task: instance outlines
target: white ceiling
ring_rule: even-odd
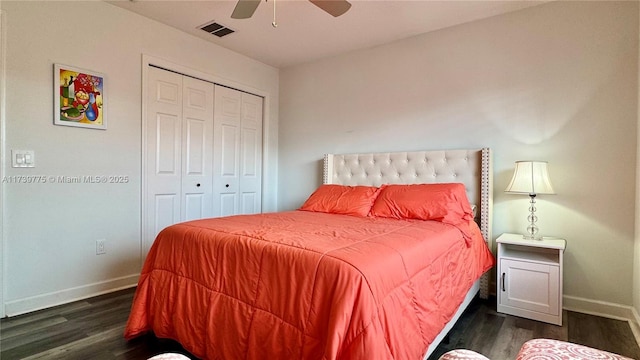
[[[165,0],[110,0],[111,4],[124,8],[278,68],[282,68],[336,55],[357,49],[368,48],[431,31],[540,4],[548,0],[521,1],[517,0],[495,1],[480,0],[462,1],[452,0],[446,1],[418,0],[409,1],[351,0],[352,6],[348,12],[340,17],[334,18],[306,0],[275,0],[278,28],[272,26],[274,0],[262,1],[251,19],[231,19],[236,0],[205,0],[187,1]],[[222,38],[203,32],[199,27],[214,20],[236,31]]]

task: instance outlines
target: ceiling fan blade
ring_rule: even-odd
[[[244,19],[252,17],[257,8],[261,1],[262,0],[238,0],[238,1],[230,18],[239,19]]]
[[[351,5],[348,1],[344,0],[308,0],[312,3],[326,12],[335,17],[337,17],[343,14],[350,9]]]

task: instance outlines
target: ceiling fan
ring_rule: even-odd
[[[308,0],[312,3],[332,16],[337,17],[345,13],[352,5],[346,0]],[[258,6],[262,0],[238,0],[234,10],[230,18],[239,19],[244,19],[252,17]]]

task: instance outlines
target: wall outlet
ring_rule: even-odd
[[[104,239],[99,239],[97,240],[96,241],[96,255],[99,255],[106,254],[106,249],[105,244],[106,240]]]

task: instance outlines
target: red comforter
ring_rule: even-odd
[[[433,339],[452,316],[473,282],[495,263],[475,223],[468,224],[474,237],[465,240],[459,228],[433,221],[382,219],[299,211],[287,212],[199,220],[169,226],[159,234],[146,259],[139,282],[125,334],[127,339],[152,330],[157,337],[175,339],[195,356],[211,359],[420,359]]]

